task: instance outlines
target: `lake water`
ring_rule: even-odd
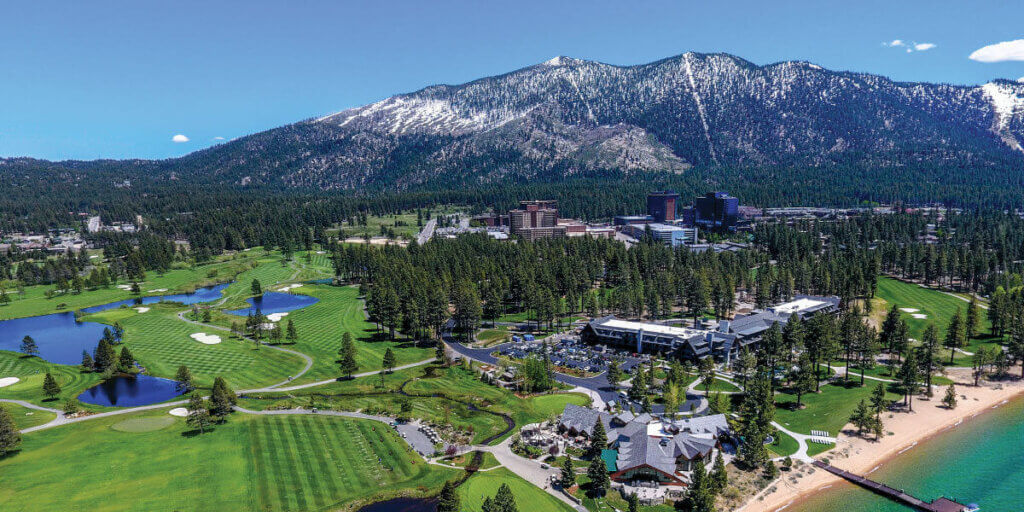
[[[220,298],[224,289],[228,287],[230,283],[227,283],[198,289],[195,292],[183,294],[176,294],[161,296],[156,296],[138,297],[92,307],[85,308],[80,311],[88,314],[100,312],[118,308],[122,306],[132,307],[137,306],[158,303],[162,301],[167,302],[174,302],[189,305],[198,303],[214,301]]]
[[[175,381],[146,375],[138,375],[134,376],[117,376],[88,389],[78,396],[78,400],[84,403],[106,406],[131,407],[153,404],[169,400],[182,394],[179,390]]]
[[[317,303],[320,299],[306,295],[277,292],[267,292],[261,297],[249,298],[247,301],[251,307],[243,309],[226,311],[228,313],[240,316],[247,316],[250,312],[255,313],[258,309],[265,315],[275,313],[281,313],[288,312],[303,308]]]
[[[397,498],[389,500],[375,503],[360,508],[358,512],[436,512],[437,508],[437,500],[430,498]]]
[[[982,512],[1004,512],[1024,510],[1024,399],[1018,399],[966,422],[960,426],[923,443],[892,460],[870,475],[873,479],[926,500],[932,500],[944,495],[965,504],[978,503]],[[911,510],[865,490],[844,483],[817,494],[810,500],[788,508],[785,512],[845,512],[849,511],[904,512]]]
[[[20,351],[21,341],[27,335],[34,339],[39,349],[39,357],[47,361],[60,364],[77,365],[81,363],[83,350],[88,351],[91,355],[102,336],[105,325],[93,322],[76,322],[74,313],[66,312],[34,317],[22,318],[0,321],[0,350]]]

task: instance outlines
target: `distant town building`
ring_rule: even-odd
[[[658,223],[650,223],[652,224],[639,225],[633,224],[624,226],[623,231],[634,238],[641,239],[648,234],[652,236],[657,240],[668,246],[673,247],[684,245],[696,244],[698,240],[698,228],[688,228],[677,226]]]
[[[88,218],[86,224],[86,228],[87,232],[92,233],[96,233],[100,231],[102,226],[101,217],[99,216],[93,216]]]
[[[640,225],[647,224],[655,221],[651,215],[620,215],[613,218],[613,224],[616,226],[623,226],[639,224]]]
[[[713,231],[734,230],[737,223],[739,206],[738,199],[723,192],[711,192],[702,197],[697,197],[694,202],[695,217],[694,222],[697,226]]]
[[[655,222],[661,223],[672,222],[676,220],[677,203],[680,197],[678,193],[671,191],[656,191],[648,194],[647,199],[647,212],[649,216],[653,218]]]
[[[533,241],[543,238],[562,237],[566,236],[567,226],[559,225],[558,218],[557,202],[545,200],[521,201],[520,208],[509,211],[510,227],[512,234],[519,236],[526,240]]]

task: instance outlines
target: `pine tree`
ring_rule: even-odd
[[[875,417],[880,419],[881,413],[885,411],[888,407],[888,401],[886,398],[886,392],[884,383],[879,382],[873,390],[870,399],[870,405]]]
[[[182,365],[177,368],[175,379],[177,383],[177,389],[182,392],[190,392],[194,387],[193,377],[189,369],[186,365]]]
[[[562,488],[568,490],[576,484],[576,476],[571,455],[567,454],[561,470],[560,480],[559,481]]]
[[[130,372],[134,367],[135,361],[133,356],[127,346],[123,346],[120,351],[118,362],[118,367],[119,371],[126,372]]]
[[[627,497],[627,512],[639,512],[639,499],[635,493],[630,493]]]
[[[385,350],[382,360],[382,366],[383,370],[387,373],[391,373],[396,363],[396,357],[394,353],[390,347]]]
[[[209,411],[202,397],[197,393],[193,393],[190,398],[187,406],[188,414],[186,421],[187,424],[200,432],[200,434],[204,433],[212,423]]]
[[[601,451],[607,448],[608,443],[606,431],[602,422],[599,420],[595,422],[590,439],[590,445],[588,450],[586,456],[593,458],[600,458]]]
[[[80,410],[80,406],[78,401],[74,398],[70,398],[65,401],[62,408],[62,412],[67,416],[75,415]]]
[[[342,338],[342,345],[339,351],[340,359],[339,364],[339,368],[341,372],[345,377],[350,378],[359,368],[355,358],[356,351],[353,339],[351,333],[345,332]]]
[[[957,408],[957,397],[955,385],[951,382],[947,389],[944,397],[942,401],[943,405],[947,407],[946,408],[951,410]]]
[[[454,485],[449,481],[446,480],[438,497],[437,512],[460,512],[460,498]]]
[[[703,460],[698,460],[695,464],[691,473],[691,483],[688,490],[687,497],[687,503],[691,512],[715,512],[715,494],[711,480],[706,472]]]
[[[20,351],[27,356],[33,356],[38,355],[39,351],[38,346],[34,339],[30,335],[25,335],[21,343]]]
[[[289,319],[287,323],[287,331],[286,338],[290,341],[294,343],[297,339],[297,332],[292,319]]]
[[[710,474],[711,480],[715,494],[718,494],[725,490],[728,485],[728,476],[723,456],[721,450],[717,454],[711,475]]]
[[[237,396],[228,386],[226,382],[223,378],[219,376],[215,378],[211,394],[210,402],[212,415],[218,419],[222,419],[231,413],[232,407],[237,402]]]
[[[492,503],[498,512],[518,512],[518,508],[513,494],[510,488],[506,483],[502,483],[498,490]]]
[[[262,287],[260,281],[257,279],[253,279],[251,286],[251,295],[258,297],[262,297],[263,293]]]
[[[918,366],[914,351],[910,351],[903,363],[898,374],[898,378],[904,393],[904,404],[908,406],[909,410],[912,411],[912,397],[919,389],[919,379]]]
[[[4,456],[17,450],[21,443],[21,434],[14,422],[13,415],[0,403],[0,457]]]
[[[104,372],[112,368],[115,364],[116,353],[110,342],[104,338],[101,338],[94,353],[94,363],[97,370]]]
[[[967,339],[971,339],[977,336],[980,323],[981,312],[976,299],[973,295],[968,305],[965,323],[965,335]]]
[[[797,397],[796,407],[799,409],[803,406],[801,400],[804,394],[813,392],[817,379],[814,373],[814,369],[809,356],[806,351],[800,354],[797,365],[797,369],[793,380],[792,389]]]
[[[93,371],[94,367],[94,362],[92,357],[88,353],[88,352],[83,350],[82,354],[82,358],[81,367],[83,371],[89,372]]]
[[[947,333],[944,342],[944,346],[950,349],[950,364],[953,364],[956,353],[956,350],[966,345],[966,329],[962,318],[960,309],[957,309],[947,328]]]
[[[623,375],[619,365],[619,360],[613,360],[609,362],[607,369],[606,376],[608,381],[612,388],[617,388],[619,382],[623,379]]]
[[[866,401],[863,398],[858,404],[855,410],[851,415],[850,422],[856,426],[859,434],[863,435],[864,431],[869,429],[874,416],[868,408]]]
[[[43,390],[44,394],[51,400],[56,398],[61,392],[61,387],[54,378],[48,371],[44,376]]]
[[[590,481],[588,493],[592,498],[602,497],[606,493],[610,480],[604,461],[601,457],[595,457],[588,466],[587,475]]]

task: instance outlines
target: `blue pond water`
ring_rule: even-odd
[[[158,296],[139,297],[82,309],[81,311],[89,314],[118,308],[123,305],[131,307],[134,306],[158,303],[162,301],[175,302],[188,305],[205,302],[209,302],[220,298],[224,289],[228,287],[229,283],[198,289],[193,293]]]
[[[267,292],[261,297],[246,299],[251,307],[243,309],[226,311],[228,313],[240,316],[247,316],[250,312],[255,313],[258,308],[264,315],[275,313],[281,313],[288,312],[309,306],[318,302],[317,298],[305,295],[276,292]]]
[[[93,322],[76,322],[74,314],[69,312],[32,317],[13,319],[0,322],[0,350],[20,351],[21,341],[27,335],[34,339],[39,349],[39,357],[52,363],[75,365],[80,364],[82,351],[86,350],[91,354],[102,336],[105,325]]]
[[[146,405],[166,401],[182,394],[175,381],[144,375],[137,375],[133,376],[117,376],[88,389],[78,396],[78,400],[84,403],[105,406],[130,407]]]

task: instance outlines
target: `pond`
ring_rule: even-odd
[[[276,313],[284,313],[310,306],[318,302],[319,299],[309,296],[289,293],[273,292],[267,292],[260,297],[248,298],[247,301],[251,307],[243,309],[226,311],[227,313],[240,316],[247,316],[250,312],[255,313],[258,309],[265,315]]]
[[[402,497],[371,504],[360,508],[358,512],[436,512],[437,508],[437,500],[428,498],[410,498]]]
[[[86,390],[78,396],[78,400],[84,403],[103,406],[132,407],[160,403],[181,395],[182,391],[178,389],[176,381],[139,374],[132,376],[125,375],[114,377]]]
[[[138,297],[82,309],[81,311],[88,314],[100,312],[118,308],[122,306],[128,306],[130,307],[158,303],[162,301],[167,302],[174,302],[186,305],[213,301],[219,299],[222,295],[223,290],[227,288],[230,283],[222,284],[198,289],[193,293],[176,294],[161,296],[156,296]]]
[[[91,355],[102,336],[105,325],[93,322],[77,322],[73,313],[69,312],[22,318],[0,321],[0,350],[20,351],[22,339],[27,335],[34,339],[39,349],[38,356],[47,361],[60,364],[77,365],[81,363],[83,350],[88,351]]]

